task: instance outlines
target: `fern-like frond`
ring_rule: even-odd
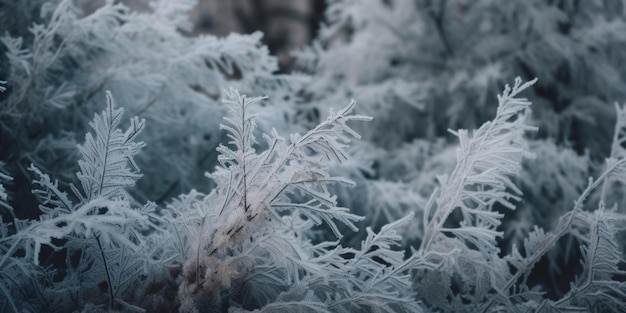
[[[625,260],[616,237],[617,229],[611,216],[607,214],[602,205],[594,212],[580,212],[577,216],[575,223],[585,235],[586,242],[581,245],[583,272],[571,286],[570,291],[560,299],[553,301],[545,301],[542,305],[556,311],[568,311],[621,312],[626,310],[626,283],[617,278],[619,276],[624,277],[626,271],[620,269]]]
[[[515,305],[517,290],[526,290],[525,281],[534,266],[557,242],[560,238],[569,233],[580,237],[583,242],[587,242],[587,247],[582,249],[584,257],[585,272],[593,277],[594,258],[599,248],[606,249],[604,257],[610,263],[614,261],[614,265],[622,261],[621,251],[610,236],[615,236],[616,229],[613,223],[618,215],[613,215],[609,218],[607,213],[603,211],[604,204],[600,200],[600,208],[592,218],[588,212],[583,211],[583,206],[591,193],[598,188],[609,178],[613,175],[626,175],[626,159],[607,158],[604,172],[597,179],[589,178],[587,186],[575,202],[573,209],[560,217],[554,230],[546,232],[539,228],[535,229],[524,242],[524,249],[525,255],[523,255],[514,247],[513,253],[505,258],[512,267],[512,273],[505,282],[497,286],[498,295],[490,299],[481,306],[480,312],[488,312],[495,303],[499,302],[507,306]],[[545,300],[541,305],[560,305],[560,303],[569,303],[566,296],[556,303]],[[611,271],[615,266],[605,266],[604,273],[621,274],[621,270]],[[582,227],[583,231],[588,233],[590,238],[581,235],[580,230],[575,229]],[[618,284],[619,288],[623,288],[623,283],[615,281],[610,282]],[[567,305],[563,309],[567,311],[573,308]],[[616,295],[621,298],[622,290]],[[519,278],[523,278],[520,285]]]
[[[498,203],[511,209],[515,208],[512,200],[518,200],[522,192],[511,182],[511,176],[518,174],[521,169],[520,163],[523,157],[533,156],[527,150],[524,133],[535,129],[525,123],[530,102],[523,98],[517,98],[518,94],[533,84],[536,80],[524,83],[518,77],[512,89],[507,85],[502,95],[498,96],[499,103],[496,116],[493,120],[485,123],[470,136],[466,130],[451,132],[459,138],[460,146],[457,151],[457,163],[451,174],[439,176],[440,189],[434,193],[424,213],[425,234],[420,249],[430,250],[433,244],[443,235],[452,235],[471,244],[479,250],[489,254],[496,254],[499,250],[496,245],[496,237],[502,234],[496,229],[500,224],[502,215],[492,210],[494,205]],[[443,226],[455,210],[459,210],[462,216],[460,227],[451,228]]]
[[[135,141],[145,124],[137,118],[131,119],[130,126],[125,132],[119,129],[123,109],[116,108],[111,94],[107,93],[107,108],[100,114],[96,114],[91,124],[95,134],[87,133],[84,145],[78,146],[82,158],[79,163],[81,171],[76,175],[81,182],[82,191],[70,183],[70,187],[78,201],[72,201],[69,194],[62,190],[59,183],[32,164],[29,169],[35,176],[33,194],[38,197],[42,213],[37,221],[14,220],[16,233],[2,238],[2,244],[10,243],[1,249],[4,254],[0,260],[0,269],[14,263],[16,253],[20,250],[37,265],[55,251],[42,254],[42,246],[46,245],[56,251],[79,251],[82,261],[86,260],[87,264],[71,265],[68,260],[68,276],[75,272],[79,281],[87,277],[94,278],[89,284],[93,286],[104,279],[107,284],[109,309],[118,304],[127,307],[131,305],[122,300],[123,295],[144,272],[148,263],[157,265],[172,257],[147,238],[145,231],[158,229],[157,223],[163,222],[155,212],[155,206],[152,202],[136,209],[125,189],[133,185],[141,176],[133,158],[145,144]]]
[[[51,180],[49,176],[33,165],[29,169],[39,177],[33,182],[37,188],[32,191],[41,201],[40,208],[44,214],[26,237],[33,239],[37,252],[41,244],[51,244],[52,237],[59,239],[74,236],[89,238],[95,235],[105,243],[114,241],[134,247],[138,244],[137,238],[141,237],[133,227],[128,228],[123,225],[130,225],[139,222],[145,227],[152,222],[149,220],[151,203],[146,206],[147,210],[142,211],[131,208],[129,200],[123,188],[134,185],[135,181],[141,177],[133,158],[145,144],[134,141],[145,125],[136,118],[131,119],[131,127],[125,132],[118,128],[124,110],[116,108],[111,94],[107,92],[107,108],[100,114],[96,114],[93,120],[90,124],[95,132],[95,136],[89,133],[86,136],[85,144],[79,147],[82,158],[79,162],[81,170],[77,175],[83,188],[82,192],[70,184],[71,188],[80,201],[74,205],[66,192],[59,189],[58,182]]]
[[[218,150],[221,154],[220,161],[228,172],[215,172],[216,180],[228,182],[224,189],[218,189],[217,202],[220,206],[218,215],[225,220],[221,227],[223,232],[214,237],[214,248],[219,248],[225,241],[220,238],[230,237],[233,232],[249,233],[246,228],[250,221],[270,215],[279,216],[281,211],[294,210],[306,216],[318,225],[323,221],[329,225],[336,235],[340,236],[335,219],[356,230],[355,221],[361,218],[349,213],[347,209],[336,206],[336,198],[328,193],[326,185],[332,183],[350,183],[346,179],[330,177],[321,162],[320,156],[340,161],[345,159],[346,154],[345,149],[349,139],[344,133],[359,137],[345,122],[353,120],[369,120],[365,116],[348,115],[354,106],[354,102],[336,114],[332,114],[326,121],[304,135],[292,135],[290,144],[285,144],[285,140],[274,131],[271,136],[265,136],[269,148],[258,155],[252,147],[254,143],[254,125],[253,116],[248,112],[250,104],[260,101],[262,98],[249,99],[240,95],[235,89],[229,92],[230,99],[225,102],[232,114],[226,119],[230,125],[224,124],[235,150],[222,146]],[[291,201],[287,195],[296,192],[309,200],[299,203]],[[240,215],[246,219],[236,217]]]
[[[366,238],[359,249],[338,247],[332,248],[333,244],[326,243],[316,246],[316,261],[327,274],[323,275],[313,273],[306,276],[295,284],[306,286],[305,290],[313,290],[318,297],[324,300],[331,312],[347,312],[364,311],[387,312],[421,312],[422,308],[415,298],[411,286],[410,271],[420,269],[435,270],[440,266],[430,260],[430,255],[416,254],[405,260],[405,251],[398,249],[402,241],[399,230],[414,217],[410,214],[392,223],[383,226],[378,233],[368,227]],[[293,286],[288,292],[293,292]]]
[[[53,181],[50,179],[49,175],[44,173],[33,164],[28,168],[39,178],[33,181],[36,189],[31,190],[33,194],[38,197],[40,203],[39,207],[42,212],[48,216],[45,217],[50,218],[58,216],[62,214],[70,214],[75,208],[75,206],[69,198],[67,192],[59,190],[58,182],[57,180]]]
[[[95,138],[90,132],[86,136],[84,145],[78,146],[82,158],[79,162],[80,171],[77,175],[81,182],[84,192],[85,199],[89,201],[97,197],[112,198],[124,196],[124,188],[131,186],[142,176],[133,158],[146,145],[142,142],[133,142],[144,127],[144,120],[140,120],[136,117],[132,118],[130,127],[125,133],[118,129],[124,109],[116,108],[111,92],[106,92],[107,107],[100,115],[96,114],[90,125],[95,130]]]

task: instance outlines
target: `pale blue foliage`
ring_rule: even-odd
[[[328,0],[325,22],[314,45],[300,54],[314,78],[302,91],[302,76],[276,74],[277,61],[260,42],[262,35],[188,36],[192,26],[187,16],[197,1],[151,1],[147,11],[135,12],[119,1],[108,1],[86,14],[70,0],[15,2],[0,0],[0,21],[7,27],[0,40],[0,64],[7,81],[0,80],[0,125],[4,162],[0,167],[0,312],[150,312],[154,311],[305,312],[626,312],[624,257],[626,158],[626,107],[616,105],[614,114],[606,100],[623,96],[624,70],[614,65],[626,60],[621,48],[625,41],[624,1],[578,2],[524,1]],[[515,72],[536,80],[525,82],[519,78],[496,97],[496,89]],[[553,290],[534,276],[570,282],[569,289]],[[558,268],[564,257],[580,267],[572,274]],[[124,109],[116,106],[113,95],[135,116],[124,125]],[[607,131],[613,124],[597,121],[616,116],[612,143]],[[548,260],[548,276],[537,268]],[[312,119],[302,120],[297,113],[311,113]],[[27,177],[33,188],[17,185]],[[38,206],[36,217],[23,218]],[[361,115],[354,115],[355,101],[356,97]],[[83,144],[75,143],[86,132]]]
[[[520,174],[522,157],[529,154],[523,134],[534,128],[524,124],[530,102],[515,96],[534,82],[522,84],[518,78],[512,88],[507,87],[499,99],[498,113],[493,120],[485,123],[469,137],[465,131],[456,132],[461,142],[457,155],[457,164],[450,175],[440,177],[441,188],[434,192],[424,212],[424,237],[417,255],[430,252],[435,255],[445,253],[439,259],[442,265],[435,271],[425,271],[415,276],[419,298],[434,310],[462,312],[496,312],[504,308],[521,312],[543,312],[549,308],[567,311],[583,309],[594,312],[622,310],[626,299],[624,285],[617,277],[622,274],[623,253],[615,240],[617,228],[611,223],[624,220],[624,215],[612,212],[610,217],[604,217],[603,203],[594,214],[583,210],[590,194],[608,181],[612,174],[622,178],[626,158],[608,158],[606,170],[595,180],[591,179],[575,202],[574,208],[562,214],[549,233],[536,226],[523,243],[523,252],[513,245],[512,252],[504,257],[495,238],[503,235],[498,229],[504,215],[494,207],[495,203],[515,210],[514,201],[521,201],[521,193],[510,178]],[[570,291],[557,301],[544,298],[543,292],[528,286],[528,277],[538,261],[557,246],[557,242],[566,235],[573,235],[579,240],[583,258],[583,274],[577,278]],[[454,212],[459,212],[454,223],[457,227],[450,227]],[[596,253],[603,255],[603,261],[595,261]]]
[[[218,126],[225,111],[219,100],[225,87],[235,87],[244,92],[269,95],[274,99],[271,111],[281,111],[282,115],[259,111],[266,117],[261,126],[269,131],[274,124],[289,129],[299,128],[283,121],[296,113],[287,101],[306,79],[300,75],[276,74],[278,67],[276,59],[261,42],[262,34],[258,32],[247,35],[233,33],[223,38],[209,35],[188,36],[191,26],[188,14],[198,1],[150,1],[150,11],[135,12],[121,2],[107,1],[88,14],[82,12],[72,0],[54,0],[41,7],[33,6],[32,11],[41,11],[41,17],[36,19],[17,5],[6,4],[6,9],[18,16],[23,15],[25,19],[32,18],[27,32],[19,27],[25,22],[18,22],[7,14],[0,16],[7,21],[7,32],[1,34],[0,50],[6,58],[1,59],[3,72],[11,78],[1,100],[0,115],[7,116],[0,124],[9,136],[11,151],[60,178],[71,179],[70,173],[76,170],[74,147],[88,127],[86,123],[99,107],[99,99],[104,96],[105,90],[111,90],[132,114],[140,115],[153,125],[144,135],[147,152],[136,157],[138,164],[151,164],[144,167],[144,175],[149,179],[140,181],[132,192],[135,197],[160,202],[193,187],[208,191],[210,186],[204,186],[203,168],[212,168],[215,164],[215,149],[224,139]],[[27,132],[36,138],[23,138]]]
[[[2,306],[11,312],[45,307],[46,299],[61,291],[76,294],[78,298],[53,300],[60,311],[69,308],[93,309],[96,303],[109,310],[142,311],[142,306],[153,307],[158,303],[183,312],[229,307],[231,312],[352,312],[356,311],[403,312],[453,311],[458,312],[496,312],[506,308],[521,312],[541,312],[547,310],[624,310],[624,283],[620,281],[624,259],[615,235],[626,228],[626,217],[617,211],[605,211],[601,200],[596,212],[584,211],[593,191],[614,183],[626,172],[626,160],[617,150],[607,161],[604,172],[595,180],[591,178],[570,211],[564,213],[550,232],[536,226],[523,242],[523,251],[514,246],[504,257],[496,238],[503,235],[499,227],[504,214],[496,210],[496,205],[514,209],[522,194],[511,179],[522,171],[522,158],[531,154],[523,135],[535,128],[526,124],[530,102],[517,95],[534,83],[517,80],[511,89],[507,86],[499,98],[497,115],[475,131],[455,131],[461,145],[456,149],[456,164],[449,175],[439,176],[439,186],[423,209],[421,246],[407,254],[405,233],[418,227],[412,213],[380,228],[378,233],[366,226],[366,236],[358,247],[343,246],[336,241],[312,241],[315,226],[325,225],[341,238],[340,223],[356,231],[360,217],[339,206],[327,187],[331,184],[352,184],[348,179],[329,175],[329,162],[348,160],[347,146],[358,134],[346,123],[370,118],[351,114],[352,102],[303,135],[293,134],[288,141],[275,131],[265,136],[266,144],[262,147],[255,139],[256,116],[250,111],[265,97],[248,98],[232,88],[224,101],[230,112],[222,126],[231,142],[218,147],[220,165],[209,176],[217,185],[208,195],[194,191],[180,196],[158,214],[151,202],[139,209],[126,191],[141,175],[132,158],[145,146],[136,140],[145,122],[133,117],[127,130],[119,129],[123,109],[116,108],[111,94],[107,94],[107,107],[90,122],[94,133],[88,133],[80,147],[80,189],[70,184],[72,195],[34,165],[29,169],[36,175],[34,194],[39,197],[42,214],[37,221],[14,219],[12,223],[1,223],[0,234]],[[528,278],[536,263],[567,234],[580,240],[583,271],[572,284],[571,290],[555,301],[547,298],[543,292],[528,285]],[[60,280],[54,282],[54,271],[41,268],[43,246],[66,254],[66,269]],[[176,290],[176,304],[167,303],[164,288],[154,292],[150,287],[152,283]],[[99,289],[108,303],[92,298],[86,290]],[[12,290],[27,287],[38,291],[38,295],[22,295]],[[618,133],[614,140],[620,143],[624,134]],[[620,116],[617,129],[624,127]],[[134,296],[147,298],[138,302]]]
[[[551,162],[570,153],[561,168],[566,172],[552,172],[558,176],[542,185],[549,191],[559,190],[563,184],[556,183],[570,178],[567,168],[572,165],[577,173],[582,165],[574,156],[588,156],[588,176],[597,173],[596,165],[609,153],[612,124],[603,122],[615,118],[610,103],[625,97],[626,73],[621,65],[626,59],[623,46],[626,41],[625,3],[621,0],[574,2],[545,1],[463,1],[334,0],[329,1],[315,43],[300,53],[299,60],[315,79],[305,89],[309,96],[307,104],[322,111],[331,103],[342,103],[342,99],[355,98],[365,113],[375,118],[372,124],[358,130],[366,141],[352,154],[358,162],[353,168],[369,170],[360,178],[350,169],[340,173],[348,175],[366,190],[376,191],[380,180],[391,180],[406,189],[421,190],[432,188],[431,176],[447,172],[448,167],[433,171],[415,166],[406,171],[407,176],[390,173],[381,165],[396,160],[413,160],[416,156],[399,148],[414,142],[444,140],[444,149],[450,149],[455,140],[446,134],[447,128],[477,128],[495,114],[495,94],[510,78],[519,75],[528,80],[538,77],[537,87],[528,91],[528,96],[535,103],[530,124],[540,128],[534,138],[552,141],[556,148],[541,151]],[[528,221],[516,227],[527,230],[536,224],[554,224],[576,194],[567,193],[559,200],[564,209],[550,216],[546,210],[526,210],[535,206],[543,206],[548,195],[541,194],[542,189],[522,183],[519,189],[531,192],[521,206],[520,216],[529,217]],[[354,203],[356,212],[377,212],[375,216],[393,216],[407,201],[401,201],[388,208],[361,204],[362,194],[341,193],[340,202]],[[522,179],[537,174],[544,165],[538,161],[523,169]],[[430,155],[429,163],[450,165],[450,154]],[[402,209],[420,215],[424,205],[414,200],[414,210]],[[419,193],[426,199],[431,192]],[[392,220],[376,222],[378,226]],[[389,197],[387,203],[393,203],[394,197]]]
[[[626,311],[626,282],[615,280],[616,276],[626,274],[619,266],[626,261],[620,249],[619,244],[616,239],[616,234],[619,229],[615,225],[615,217],[605,213],[605,208],[601,207],[594,212],[585,212],[580,215],[577,227],[587,244],[581,245],[583,272],[572,285],[570,291],[562,298],[556,301],[547,301],[542,304],[556,311],[571,311],[583,309],[598,311]]]
[[[490,254],[499,252],[494,239],[502,233],[495,231],[501,222],[502,214],[493,211],[493,206],[498,203],[510,209],[516,209],[511,200],[519,200],[520,191],[509,178],[520,173],[522,157],[531,156],[523,137],[526,131],[533,130],[533,127],[525,125],[526,112],[530,104],[526,99],[516,98],[517,94],[532,85],[534,81],[522,84],[519,77],[511,89],[508,85],[499,99],[498,112],[493,120],[485,123],[470,136],[465,129],[453,133],[459,138],[460,146],[457,151],[457,164],[451,174],[439,177],[440,189],[435,192],[425,211],[423,220],[425,232],[421,247],[427,250],[444,234],[451,234],[462,240],[469,242],[480,251]],[[457,207],[462,215],[459,228],[450,228],[443,225]]]
[[[132,186],[142,176],[133,158],[146,144],[142,142],[134,143],[135,139],[143,129],[145,122],[135,117],[130,120],[131,125],[125,133],[118,128],[124,110],[116,107],[111,93],[107,91],[107,103],[106,112],[101,115],[96,115],[90,125],[96,131],[96,139],[91,133],[87,133],[84,145],[78,147],[82,158],[78,161],[81,171],[77,175],[84,191],[84,198],[88,201],[96,197],[117,198],[125,196],[124,188]]]
[[[142,130],[144,123],[136,118],[131,119],[131,125],[125,132],[118,128],[124,109],[116,108],[111,94],[107,93],[107,107],[101,114],[96,114],[91,124],[95,134],[87,133],[84,145],[79,146],[82,158],[79,162],[82,170],[76,174],[81,183],[82,191],[70,184],[73,195],[69,195],[61,189],[59,183],[33,165],[29,168],[35,175],[33,194],[39,198],[41,214],[38,220],[14,220],[15,230],[11,235],[5,228],[2,239],[4,244],[0,267],[11,268],[11,264],[18,264],[27,260],[15,256],[18,250],[23,250],[32,264],[39,265],[42,258],[41,247],[45,245],[57,251],[65,250],[68,255],[76,253],[81,256],[79,267],[73,266],[67,261],[68,272],[77,271],[76,276],[67,273],[65,285],[46,284],[44,288],[56,288],[43,293],[59,292],[79,283],[85,288],[94,286],[100,281],[106,281],[110,308],[117,304],[119,296],[142,274],[146,265],[153,256],[143,232],[155,228],[159,217],[154,214],[155,204],[149,203],[140,208],[134,208],[134,203],[124,190],[128,187],[132,187],[141,176],[132,158],[144,146],[143,142],[135,142],[137,136]],[[27,273],[28,263],[20,266],[30,281],[37,281],[36,273]]]
[[[622,0],[574,2],[532,1],[474,1],[452,0],[441,1],[353,0],[329,0],[316,43],[300,57],[318,78],[308,89],[314,96],[314,105],[324,105],[324,99],[332,99],[334,103],[348,94],[354,94],[369,115],[380,117],[380,123],[398,134],[432,138],[442,135],[446,128],[476,128],[493,113],[492,96],[509,77],[522,74],[524,79],[541,78],[538,88],[530,92],[538,105],[534,114],[544,133],[560,142],[567,139],[581,127],[592,133],[601,132],[604,138],[598,143],[583,134],[577,139],[594,148],[600,147],[604,153],[611,130],[595,121],[611,116],[610,100],[624,96],[625,73],[619,65],[626,57],[620,47],[626,42],[624,4]],[[363,136],[379,145],[387,145],[384,136],[368,131]],[[412,102],[420,105],[406,106]]]
[[[172,238],[173,250],[184,252],[183,281],[178,290],[184,312],[198,306],[203,297],[211,297],[216,304],[226,300],[218,298],[221,290],[238,289],[243,280],[259,288],[265,283],[278,289],[250,297],[261,303],[275,300],[266,298],[278,294],[286,287],[301,280],[302,272],[317,276],[328,276],[315,255],[316,249],[305,241],[306,231],[316,225],[326,224],[337,237],[341,237],[337,221],[357,231],[355,222],[362,219],[336,204],[336,197],[329,193],[327,186],[334,183],[351,184],[349,180],[329,175],[326,162],[347,160],[346,148],[352,137],[359,137],[346,122],[370,120],[363,116],[350,114],[354,106],[354,102],[335,113],[331,112],[327,119],[305,134],[292,134],[288,140],[280,136],[276,130],[264,135],[266,149],[258,152],[255,136],[255,116],[251,112],[251,107],[264,99],[243,97],[236,89],[230,89],[224,102],[231,112],[222,126],[230,139],[229,146],[218,146],[220,166],[210,176],[218,186],[206,196],[193,192],[169,206],[176,217],[172,224],[173,229],[183,230],[184,240]],[[264,267],[259,267],[260,273],[255,273],[256,264],[269,265],[264,259],[269,257],[274,267],[267,267],[272,273],[261,274]],[[251,291],[238,291],[230,296],[239,297],[239,293]],[[233,255],[235,246],[239,252]],[[270,281],[258,281],[265,278]]]

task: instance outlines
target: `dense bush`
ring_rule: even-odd
[[[389,1],[375,0],[357,1],[337,0],[328,2],[325,22],[321,25],[318,38],[311,47],[299,52],[300,62],[314,77],[306,87],[307,105],[319,109],[355,98],[363,114],[375,117],[372,124],[356,126],[364,140],[356,144],[353,154],[356,161],[338,170],[339,175],[350,175],[364,193],[338,190],[340,202],[367,218],[365,223],[379,227],[412,212],[419,218],[436,184],[436,176],[453,170],[456,139],[448,134],[449,129],[476,128],[495,114],[495,96],[504,84],[519,75],[524,80],[539,80],[526,94],[534,103],[530,123],[539,129],[529,137],[530,150],[539,157],[522,161],[522,170],[514,180],[525,196],[515,212],[506,215],[502,229],[507,235],[499,241],[506,247],[521,243],[535,225],[551,229],[585,188],[587,176],[600,176],[604,158],[610,154],[615,122],[614,103],[626,100],[626,74],[622,65],[626,60],[626,7],[624,1],[480,1],[444,0]],[[542,262],[548,269],[548,282],[558,281],[552,275],[563,270],[573,276],[577,270],[576,239],[569,237]],[[610,204],[626,205],[617,187],[608,195]],[[406,231],[405,238],[419,242],[423,232],[419,229]],[[569,284],[549,287],[555,296],[569,290]]]
[[[191,36],[186,14],[196,2],[155,0],[147,12],[137,12],[110,0],[92,13],[84,13],[70,0],[55,1],[0,1],[0,22],[7,27],[0,45],[0,254],[0,310],[4,312],[356,312],[503,312],[626,311],[623,231],[626,227],[623,186],[626,180],[626,108],[611,103],[626,97],[623,88],[624,3],[617,1],[591,2],[545,1],[329,1],[317,41],[297,56],[309,76],[276,74],[277,62],[260,42],[261,35]],[[124,111],[133,117],[126,123]]]

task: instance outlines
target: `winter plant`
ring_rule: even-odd
[[[581,53],[599,53],[598,63],[608,67],[622,56],[610,53],[621,41],[622,16],[610,10],[622,2],[567,3],[510,1],[500,7],[489,1],[361,1],[330,1],[317,45],[300,57],[312,62],[312,81],[298,94],[302,78],[274,73],[277,63],[260,42],[260,35],[192,36],[184,13],[193,7],[193,1],[153,1],[149,11],[137,12],[110,0],[92,12],[85,12],[72,0],[46,2],[0,1],[0,19],[7,29],[2,38],[0,66],[0,312],[617,312],[626,311],[624,184],[626,180],[626,106],[606,104],[619,92],[620,70],[605,74],[573,65]],[[598,114],[615,118],[598,129],[598,145],[583,149],[588,137],[568,137],[585,118],[583,102],[598,104]],[[607,90],[581,89],[573,70],[585,71]],[[525,75],[496,95],[496,89],[517,71]],[[615,40],[589,41],[591,34],[604,34]],[[538,59],[546,50],[563,52],[548,55],[561,61]],[[553,39],[568,49],[540,46]]]
[[[603,159],[610,153],[615,113],[612,103],[625,99],[626,74],[623,70],[626,18],[624,1],[498,1],[428,0],[406,1],[384,0],[329,0],[315,43],[297,54],[303,69],[311,73],[313,81],[305,86],[306,105],[315,111],[324,112],[327,106],[355,98],[363,113],[374,117],[373,123],[356,129],[364,138],[352,148],[353,161],[336,170],[339,175],[348,175],[356,182],[360,192],[338,189],[339,200],[357,213],[366,216],[366,224],[379,227],[412,212],[419,217],[437,183],[436,176],[454,169],[456,138],[449,135],[448,129],[477,128],[495,114],[494,96],[507,81],[519,74],[525,80],[539,79],[535,87],[527,91],[534,104],[529,123],[539,128],[529,139],[530,149],[539,157],[523,160],[521,172],[513,180],[525,196],[515,212],[505,217],[503,229],[507,236],[501,239],[506,246],[519,245],[535,226],[552,228],[585,188],[585,177],[601,175]],[[550,252],[547,259],[541,262],[551,269],[544,276],[555,282],[554,272],[567,271],[573,277],[576,271],[577,239],[567,236],[560,248]],[[420,241],[424,230],[403,233],[407,241]],[[570,287],[566,284],[552,286],[556,297]],[[363,239],[363,232],[351,239],[354,244]]]
[[[195,191],[181,196],[158,214],[153,203],[137,206],[125,189],[142,176],[133,159],[145,145],[134,140],[144,128],[144,121],[133,118],[126,132],[118,128],[123,110],[116,107],[109,93],[105,110],[95,116],[91,124],[95,134],[88,133],[80,150],[79,188],[69,183],[70,194],[60,188],[58,183],[33,165],[33,193],[38,196],[42,213],[37,221],[16,219],[2,226],[3,305],[10,310],[43,310],[53,302],[55,308],[92,310],[99,307],[119,311],[174,309],[187,313],[229,307],[234,310],[288,311],[298,306],[302,311],[341,312],[375,309],[387,312],[498,310],[512,307],[523,310],[562,309],[613,310],[624,309],[623,284],[618,278],[623,257],[616,240],[616,232],[623,228],[624,215],[605,209],[601,199],[595,212],[582,209],[593,189],[605,189],[624,173],[624,160],[617,151],[608,159],[602,177],[591,179],[571,211],[562,216],[553,231],[536,228],[524,242],[522,251],[515,247],[503,256],[496,239],[503,235],[498,229],[503,215],[494,208],[497,204],[513,209],[521,194],[510,178],[521,171],[521,158],[531,155],[523,135],[534,128],[526,124],[530,102],[515,96],[534,82],[523,83],[518,79],[512,88],[507,87],[499,99],[497,116],[472,133],[462,130],[455,133],[459,139],[456,165],[450,174],[439,177],[439,188],[433,193],[422,215],[424,234],[421,244],[409,253],[397,248],[402,240],[396,229],[412,219],[411,215],[383,227],[377,234],[369,228],[360,248],[343,247],[336,241],[314,241],[314,227],[324,223],[340,238],[337,221],[355,230],[359,217],[338,205],[326,186],[333,183],[350,184],[348,179],[330,176],[326,162],[346,160],[349,137],[359,137],[346,123],[369,118],[349,114],[355,103],[351,103],[303,135],[294,134],[287,140],[274,131],[264,135],[266,148],[257,151],[253,106],[264,98],[247,98],[234,89],[225,94],[229,115],[222,127],[232,141],[218,148],[220,165],[209,176],[217,185],[208,195]],[[542,296],[541,290],[528,286],[527,278],[535,263],[567,233],[581,239],[583,273],[573,282],[572,289],[557,301]],[[618,106],[619,120],[615,148],[622,141],[623,113]],[[65,265],[55,264],[54,256],[64,255]],[[61,302],[55,294],[73,295]],[[169,300],[168,289],[177,290]]]
[[[145,177],[132,192],[134,196],[144,200],[149,199],[160,203],[201,183],[204,178],[198,168],[209,168],[215,165],[215,149],[224,139],[218,127],[225,110],[220,104],[223,89],[231,86],[248,93],[269,95],[274,99],[272,111],[278,110],[284,113],[263,122],[284,125],[283,129],[294,129],[282,119],[295,114],[285,101],[305,79],[300,76],[274,73],[278,70],[277,60],[261,42],[262,34],[232,34],[222,39],[211,35],[189,36],[192,26],[186,14],[196,5],[194,0],[170,1],[150,1],[149,11],[135,12],[119,1],[106,1],[93,12],[84,12],[75,0],[62,0],[18,2],[0,0],[0,23],[4,26],[0,38],[0,80],[9,80],[3,87],[8,89],[0,99],[0,125],[4,147],[0,158],[6,162],[16,180],[28,181],[27,166],[17,165],[32,163],[56,176],[69,180],[77,168],[75,146],[89,127],[86,122],[100,109],[105,90],[111,90],[131,114],[141,116],[154,126],[145,131],[146,152],[137,157],[137,163],[143,165]],[[28,199],[27,192],[19,196]]]

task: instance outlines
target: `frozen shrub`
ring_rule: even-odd
[[[144,128],[144,121],[135,117],[126,131],[118,129],[124,109],[116,108],[111,94],[107,92],[107,107],[101,114],[96,114],[90,125],[95,133],[86,135],[84,144],[78,147],[81,158],[79,162],[80,171],[76,175],[80,183],[79,187],[69,184],[71,193],[64,191],[57,180],[53,180],[33,164],[29,168],[36,178],[33,182],[32,194],[39,198],[41,215],[35,220],[13,219],[12,223],[2,223],[2,240],[0,266],[3,270],[3,304],[15,311],[29,310],[36,311],[46,310],[46,300],[56,293],[76,294],[76,299],[58,299],[53,309],[62,311],[72,307],[84,305],[85,300],[101,301],[103,297],[90,299],[87,294],[92,290],[103,290],[108,300],[107,308],[111,310],[121,305],[129,306],[122,297],[131,293],[138,279],[146,279],[148,263],[157,263],[145,234],[147,230],[156,229],[159,218],[154,211],[155,205],[150,203],[138,208],[125,189],[133,186],[141,176],[133,158],[146,144],[134,141]],[[19,289],[40,291],[31,295],[10,291]],[[66,255],[64,264],[55,263],[54,257]],[[32,265],[41,266],[40,270]]]
[[[329,0],[317,39],[308,49],[298,53],[302,69],[310,71],[314,81],[305,87],[306,103],[313,111],[324,112],[326,106],[354,97],[364,113],[375,118],[373,123],[357,130],[365,139],[351,151],[354,160],[349,166],[336,169],[337,175],[348,175],[359,185],[359,191],[338,190],[339,202],[348,204],[356,213],[366,216],[366,223],[379,227],[410,212],[419,217],[435,184],[433,177],[453,169],[455,142],[448,129],[477,128],[495,113],[494,96],[504,83],[517,74],[528,80],[538,77],[539,81],[528,93],[535,104],[529,123],[540,128],[528,143],[543,159],[525,161],[520,176],[512,179],[527,196],[513,215],[505,217],[503,229],[509,233],[514,227],[519,235],[500,239],[509,247],[520,240],[537,225],[554,225],[586,184],[578,178],[600,175],[601,163],[610,150],[614,111],[610,103],[625,98],[626,74],[623,70],[626,21],[624,1],[579,2],[557,1],[464,1]],[[552,253],[550,274],[569,269],[555,264],[566,263],[572,244]],[[365,234],[359,233],[350,242],[359,242]],[[417,240],[422,237],[420,230],[410,234]],[[382,196],[371,196],[382,190]]]
[[[73,148],[88,129],[86,122],[99,107],[99,99],[110,89],[132,114],[141,115],[154,126],[144,133],[147,152],[139,156],[137,162],[143,165],[146,178],[132,191],[136,197],[161,202],[194,186],[202,189],[202,168],[215,166],[215,149],[224,139],[218,125],[226,110],[219,102],[224,88],[231,86],[245,92],[268,95],[274,99],[272,111],[279,110],[285,114],[258,113],[272,118],[263,122],[291,128],[283,119],[292,115],[294,110],[286,106],[287,100],[304,80],[294,75],[277,75],[277,61],[261,43],[262,33],[246,35],[232,34],[223,38],[207,35],[191,37],[187,34],[191,26],[186,13],[194,7],[196,1],[152,1],[148,11],[140,12],[133,11],[118,1],[107,1],[90,14],[85,14],[70,0],[57,0],[44,3],[1,1],[0,23],[5,26],[0,39],[0,65],[2,78],[11,77],[0,99],[0,126],[4,148],[0,158],[6,161],[14,175],[22,175],[30,162],[58,177],[71,178],[68,174],[76,170],[76,155]],[[20,176],[19,182],[27,181]]]
[[[622,41],[621,2],[509,2],[500,7],[489,1],[390,1],[329,1],[328,22],[319,32],[323,49],[312,52],[317,74],[302,98],[294,95],[300,79],[272,74],[276,62],[259,43],[260,34],[188,37],[186,13],[193,1],[153,1],[149,11],[135,12],[112,0],[86,15],[67,0],[46,3],[1,1],[0,19],[8,26],[2,40],[0,99],[0,185],[0,311],[15,312],[216,312],[503,312],[626,312],[623,232],[626,228],[623,187],[626,180],[626,109],[607,110],[607,98],[621,95],[614,85],[622,79],[620,69],[602,74],[576,62],[580,53],[599,53],[597,65],[606,66],[621,58],[621,52],[604,56]],[[495,86],[516,71],[547,77],[542,86],[519,78],[495,98]],[[597,115],[615,117],[615,128],[608,122],[582,136],[571,136],[577,125],[588,123]],[[356,103],[343,98],[361,98],[364,110],[376,118],[351,114]],[[112,95],[135,117],[125,123]],[[581,87],[575,72],[588,74],[594,82]],[[540,103],[535,116],[522,92]],[[589,113],[583,103],[600,103],[598,112]],[[581,149],[591,137],[598,137],[584,154]],[[294,112],[311,108],[307,120]],[[425,48],[405,50],[407,42]],[[348,106],[326,110],[343,102]]]

